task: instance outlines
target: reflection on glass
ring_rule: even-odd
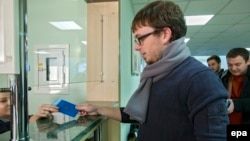
[[[79,140],[84,137],[95,127],[102,121],[104,120],[104,117],[100,116],[80,116],[76,118],[72,118],[68,116],[58,113],[53,113],[53,116],[47,118],[39,119],[36,123],[35,125],[31,126],[31,138],[32,138],[37,141],[43,141],[47,140],[60,141]]]

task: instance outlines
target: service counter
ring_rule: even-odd
[[[56,141],[84,141],[90,138],[95,141],[101,141],[102,139],[102,125],[107,118],[108,117],[100,116],[80,116],[78,115],[74,118],[68,116],[60,113],[53,113],[53,116],[47,118],[43,118],[38,120],[34,122],[30,122],[29,125],[29,129],[30,141],[47,141],[51,140]],[[118,106],[117,102],[105,102],[91,101],[90,103],[103,106],[116,107]]]
[[[30,135],[30,139],[36,141],[44,141],[48,140],[59,141],[84,141],[89,138],[92,137],[96,141],[100,141],[101,139],[101,130],[102,124],[106,117],[100,116],[81,116],[74,118],[70,118],[67,116],[60,114],[54,114],[54,116],[52,117],[37,120],[36,122],[33,122],[29,124]]]
[[[43,141],[47,140],[60,141],[84,141],[89,138],[95,139],[93,140],[96,141],[101,141],[102,139],[102,124],[107,118],[103,116],[78,116],[74,118],[58,113],[54,113],[52,117],[44,119],[40,119],[34,123],[30,123],[29,128],[30,126],[30,139],[32,139],[35,141]],[[113,107],[118,107],[118,103],[117,102],[95,101],[90,101],[86,102],[89,103],[102,106]]]

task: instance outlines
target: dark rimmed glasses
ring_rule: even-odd
[[[143,40],[149,36],[156,33],[157,31],[156,29],[155,31],[148,33],[139,37],[135,37],[135,38],[134,42],[138,45],[141,45],[142,44],[142,40]]]

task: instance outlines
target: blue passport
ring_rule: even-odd
[[[62,99],[58,99],[52,103],[52,105],[57,106],[59,108],[59,112],[63,113],[64,114],[69,116],[74,117],[77,115],[78,112],[79,111],[75,109],[76,105],[70,102],[66,101]]]

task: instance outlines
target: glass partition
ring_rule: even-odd
[[[70,86],[80,85],[83,89],[86,79],[86,68],[87,66],[86,61],[87,39],[87,26],[86,15],[87,11],[86,2],[83,0],[28,0],[28,20],[29,52],[29,62],[30,66],[29,81],[30,86],[32,87],[33,93],[42,94],[67,94],[71,93]]]

